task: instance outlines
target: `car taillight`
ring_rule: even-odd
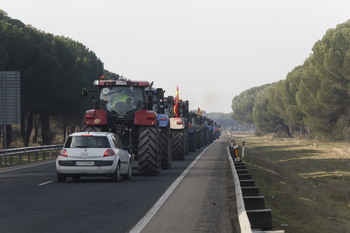
[[[59,154],[59,156],[67,157],[68,155],[67,150],[66,149],[62,149]]]
[[[107,149],[104,154],[103,157],[111,156],[116,155],[114,151],[115,150],[109,149]]]

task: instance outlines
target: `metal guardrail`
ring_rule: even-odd
[[[57,156],[56,155],[56,153],[53,157],[53,152],[57,152],[62,149],[63,145],[59,144],[60,145],[48,145],[42,146],[28,147],[16,148],[10,149],[0,150],[0,167],[10,166],[14,164],[16,162],[16,164],[20,164],[26,161],[27,163],[31,162],[32,157],[34,161],[38,161],[40,157],[43,160]],[[14,157],[18,157],[18,160],[14,161]],[[27,159],[25,161],[23,157]]]
[[[279,230],[271,231],[272,225],[271,209],[265,209],[264,197],[260,195],[258,187],[256,186],[244,164],[237,153],[238,146],[233,146],[232,140],[227,148],[227,152],[233,176],[235,188],[236,195],[237,211],[239,224],[240,228],[240,232],[245,233],[284,233],[284,230]]]

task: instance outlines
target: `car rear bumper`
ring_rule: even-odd
[[[66,161],[58,161],[58,164],[61,166],[69,166],[82,167],[76,165],[76,161],[72,160],[68,160]],[[94,165],[92,166],[111,166],[113,165],[113,161],[94,161]]]
[[[80,166],[76,165],[76,161],[74,160],[60,160],[56,161],[56,168],[57,172],[61,174],[74,175],[80,174],[81,175],[96,175],[113,174],[115,171],[116,166],[114,161],[113,160],[103,161],[94,161],[94,165],[90,166],[89,164],[89,166],[83,165],[85,166]]]

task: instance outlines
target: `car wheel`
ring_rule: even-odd
[[[124,179],[129,180],[132,174],[131,160],[130,162],[129,160],[129,165],[127,174],[126,174],[122,176],[123,178]]]
[[[119,163],[116,167],[116,168],[115,172],[111,175],[111,181],[114,182],[118,182],[120,179],[120,167]]]
[[[61,183],[61,182],[65,182],[66,180],[66,175],[61,174],[57,172],[57,181]]]

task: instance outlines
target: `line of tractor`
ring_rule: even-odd
[[[94,81],[94,88],[90,89],[84,87],[82,92],[83,96],[92,95],[93,108],[85,112],[82,131],[112,132],[118,135],[122,143],[123,149],[126,149],[138,163],[138,173],[144,175],[150,175],[155,176],[159,175],[162,169],[170,169],[173,160],[184,160],[187,154],[207,145],[220,136],[220,126],[211,119],[202,115],[199,109],[196,111],[189,111],[189,101],[180,99],[178,89],[175,96],[164,96],[165,90],[153,87],[153,82],[143,81],[133,81],[120,77],[116,80],[105,79],[103,76],[99,79]]]

